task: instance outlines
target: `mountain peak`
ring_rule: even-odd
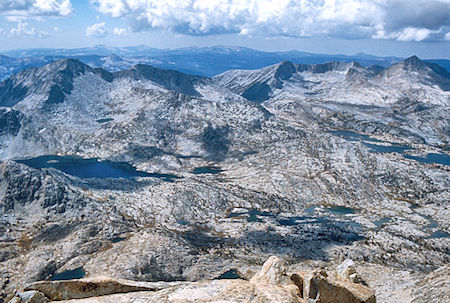
[[[79,71],[77,72],[84,71],[91,68],[89,66],[81,62],[80,60],[72,58],[65,58],[52,62],[47,66],[51,69],[60,70],[64,70]]]
[[[295,73],[297,71],[296,67],[292,62],[288,61],[281,61],[277,66],[275,73],[275,78],[282,80],[286,80],[290,78],[294,72]]]
[[[414,69],[414,70],[426,68],[427,64],[414,55],[406,59],[401,62],[403,66],[409,69]]]
[[[450,80],[450,74],[446,69],[439,65],[434,63],[425,62],[420,59],[416,56],[412,56],[393,66],[397,66],[399,65],[409,71],[422,71],[429,72],[435,75],[437,75],[446,79],[448,79],[444,81],[448,81],[449,78]],[[445,90],[448,90],[448,84],[445,85]]]

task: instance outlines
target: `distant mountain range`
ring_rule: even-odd
[[[101,67],[111,72],[129,68],[137,64],[147,64],[157,67],[176,70],[186,73],[210,77],[232,69],[257,69],[286,60],[299,64],[317,64],[334,61],[341,62],[358,62],[361,66],[379,65],[385,67],[404,59],[396,57],[378,57],[362,53],[350,56],[346,55],[337,55],[315,54],[298,51],[276,52],[266,52],[240,47],[226,47],[222,46],[198,48],[166,49],[156,49],[144,45],[131,47],[108,47],[102,45],[88,48],[68,49],[39,49],[11,50],[0,53],[0,81],[23,69],[30,67],[39,67],[59,59],[68,58],[75,58],[93,67]],[[424,61],[438,64],[449,70],[450,68],[450,60],[433,59]]]

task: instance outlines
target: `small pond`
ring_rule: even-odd
[[[102,123],[106,123],[115,120],[111,118],[104,118],[106,119],[102,119],[96,120],[96,122],[102,124]]]
[[[16,160],[16,162],[24,164],[37,169],[48,168],[52,167],[68,174],[82,178],[122,178],[145,177],[155,177],[169,182],[180,177],[170,174],[148,173],[147,172],[139,171],[131,165],[123,162],[101,161],[95,158],[84,158],[73,156],[65,156],[47,155],[28,159]]]
[[[392,219],[387,217],[384,217],[380,219],[372,222],[376,226],[376,230],[380,230],[383,226],[385,224],[391,221],[392,221]]]
[[[111,242],[113,243],[117,243],[123,241],[127,239],[126,237],[116,237],[112,239]]]
[[[182,219],[180,219],[176,221],[177,223],[184,226],[189,224],[189,222]]]
[[[250,209],[245,212],[241,212],[229,213],[227,217],[229,218],[246,217],[248,223],[249,222],[264,222],[257,216],[266,217],[275,217],[275,215],[269,212],[263,212],[256,209]]]
[[[233,213],[228,214],[227,218],[232,218],[245,217],[247,218],[247,222],[264,222],[257,216],[266,217],[275,217],[275,215],[269,212],[257,210],[258,209],[250,209],[245,212],[241,212]]]
[[[198,167],[193,170],[193,174],[218,174],[223,171],[220,167],[210,166],[206,166],[202,167]]]
[[[230,270],[225,272],[218,277],[214,279],[217,279],[215,280],[228,279],[239,279],[241,278],[238,273],[236,269],[232,269]]]
[[[354,214],[358,211],[356,209],[342,206],[332,206],[325,209],[330,213],[336,215],[341,215]]]
[[[428,239],[443,238],[448,238],[450,235],[442,230],[438,230],[434,232],[431,235],[427,237]]]
[[[51,281],[64,280],[69,280],[85,278],[84,277],[86,273],[85,270],[81,267],[80,267],[73,270],[67,270],[60,273],[54,274],[50,279]]]

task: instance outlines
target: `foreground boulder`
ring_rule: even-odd
[[[157,291],[177,284],[178,283],[159,282],[153,283],[137,282],[119,279],[115,279],[104,277],[98,277],[94,278],[91,278],[75,280],[53,281],[45,281],[34,283],[24,289],[26,291],[38,291],[42,293],[51,300],[55,301],[59,300],[78,299],[121,293],[126,293],[142,291]]]
[[[337,266],[336,270],[327,273],[325,270],[318,270],[310,272],[294,275],[290,278],[298,284],[302,282],[302,297],[311,300],[316,303],[376,303],[375,293],[370,288],[366,286],[364,281],[359,276],[356,271],[352,260],[345,260],[343,263]]]
[[[308,294],[308,298],[314,299],[316,303],[376,303],[374,292],[367,287],[360,284],[333,279],[319,272],[314,274],[310,282],[310,286]]]
[[[50,302],[49,298],[47,297],[42,293],[38,291],[32,290],[34,291],[29,291],[21,292],[17,293],[16,297],[15,297],[9,302],[12,303],[45,303]]]

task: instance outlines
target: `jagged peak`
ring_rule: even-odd
[[[295,64],[290,61],[282,61],[276,65],[275,73],[274,77],[278,79],[283,80],[289,79],[292,75],[294,73],[297,71]]]
[[[50,63],[43,67],[38,69],[43,71],[47,74],[52,74],[56,73],[60,78],[61,76],[66,79],[72,79],[76,77],[86,73],[88,71],[93,71],[93,68],[87,65],[76,59],[69,58],[65,58]]]
[[[79,60],[74,58],[65,58],[52,62],[47,65],[49,67],[63,69],[69,69],[73,70],[83,68],[90,68],[90,67]]]
[[[409,62],[414,63],[423,62],[420,58],[415,55],[412,56],[407,58],[408,59],[402,60],[406,63],[411,63]]]
[[[450,74],[446,69],[439,65],[438,64],[426,62],[421,60],[421,59],[414,55],[410,57],[391,66],[389,69],[394,68],[398,66],[402,67],[404,69],[411,71],[417,71],[430,72],[438,75],[444,78],[449,79],[450,79]]]
[[[404,67],[412,69],[422,69],[426,67],[428,65],[416,56],[414,55],[400,62]]]
[[[159,68],[144,64],[137,64],[128,69],[114,73],[114,78],[126,78],[139,79],[143,78],[171,90],[191,96],[200,96],[200,94],[195,90],[194,85],[199,81],[207,80],[208,78],[205,77],[187,74],[178,71]]]

